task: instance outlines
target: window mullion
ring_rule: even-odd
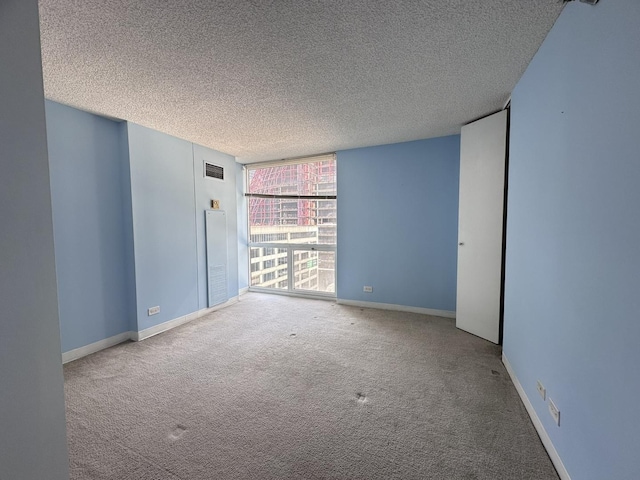
[[[287,276],[288,282],[288,291],[293,293],[294,289],[294,267],[293,248],[287,247],[287,264],[288,266],[287,270],[288,274]]]

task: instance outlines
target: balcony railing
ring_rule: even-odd
[[[281,243],[255,243],[250,243],[250,290],[332,297],[336,296],[335,268],[336,246],[332,245]]]

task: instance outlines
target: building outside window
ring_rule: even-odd
[[[247,173],[249,224],[250,273],[251,277],[250,286],[259,289],[274,289],[291,292],[335,295],[335,257],[337,234],[336,166],[335,155],[325,155],[320,157],[274,164],[260,164],[248,167]]]

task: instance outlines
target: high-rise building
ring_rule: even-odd
[[[317,162],[296,163],[249,169],[249,192],[262,194],[266,197],[250,197],[249,202],[249,225],[251,285],[265,288],[294,289],[328,292],[335,292],[335,252],[300,250],[270,246],[260,246],[252,244],[313,244],[336,245],[336,200],[324,198],[336,195],[336,169],[335,160],[324,160]],[[293,282],[289,284],[288,265],[292,261]],[[278,198],[268,195],[283,196]]]

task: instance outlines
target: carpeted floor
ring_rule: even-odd
[[[239,303],[191,323],[139,343],[126,343],[65,365],[68,431],[72,479],[158,480],[235,479],[478,479],[557,480],[557,475],[500,360],[500,348],[456,329],[451,319],[342,306],[331,302],[252,293],[243,296]]]

